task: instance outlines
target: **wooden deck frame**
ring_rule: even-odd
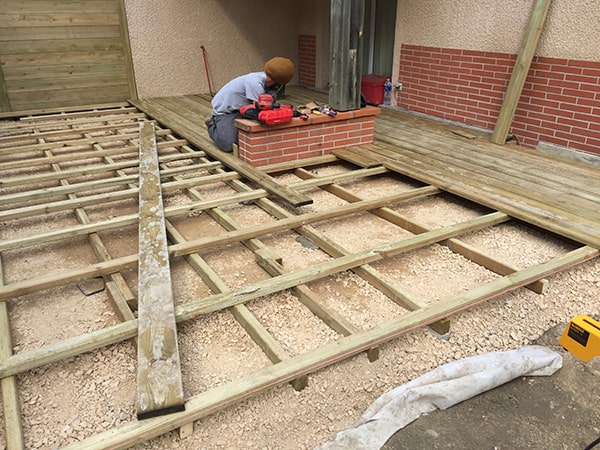
[[[362,199],[342,187],[344,181],[397,172],[426,183],[405,196],[438,194],[443,191],[456,193],[452,179],[436,178],[430,174],[440,169],[436,162],[443,137],[435,132],[420,140],[419,147],[437,149],[435,153],[415,150],[414,138],[422,133],[405,125],[388,127],[394,117],[386,112],[378,123],[379,141],[368,148],[350,150],[304,162],[292,162],[264,168],[262,174],[293,171],[303,180],[289,187],[295,192],[318,186],[348,202],[347,206],[316,214],[293,215],[276,201],[283,196],[268,197],[272,192],[244,182],[240,173],[230,170],[226,163],[211,160],[210,142],[198,138],[203,130],[195,130],[193,136],[197,143],[192,145],[169,129],[158,129],[164,148],[172,147],[189,158],[191,168],[203,167],[207,183],[226,183],[237,192],[226,200],[204,200],[193,188],[194,183],[186,184],[188,173],[171,170],[170,164],[180,157],[161,158],[161,183],[187,194],[193,207],[188,211],[203,210],[228,231],[217,239],[186,240],[169,220],[165,222],[170,241],[171,258],[182,256],[216,294],[176,307],[177,322],[191,320],[199,315],[228,308],[274,365],[243,379],[187,399],[185,411],[129,424],[91,437],[72,448],[124,448],[186,425],[193,421],[279,384],[290,381],[298,390],[308,382],[308,374],[351,355],[367,351],[370,358],[376,357],[377,346],[417,327],[438,323],[440,333],[447,329],[446,318],[453,313],[506,292],[525,286],[542,293],[548,283],[543,278],[599,255],[596,240],[599,231],[592,229],[581,235],[562,232],[570,220],[579,224],[577,214],[561,216],[562,223],[553,227],[541,217],[531,220],[532,211],[524,207],[520,219],[575,241],[575,251],[523,270],[460,241],[459,235],[467,231],[514,219],[508,211],[494,212],[501,203],[479,202],[493,209],[492,213],[456,226],[431,229],[388,208],[388,204],[404,200],[402,196],[392,196],[375,202]],[[5,349],[0,356],[0,375],[3,385],[24,371],[135,337],[138,325],[124,299],[132,296],[119,272],[137,265],[137,255],[113,259],[103,249],[98,234],[101,228],[85,217],[86,199],[97,188],[92,180],[87,187],[77,187],[72,173],[58,166],[66,160],[54,156],[54,147],[45,146],[42,137],[32,152],[44,152],[53,171],[54,197],[27,191],[32,188],[17,182],[13,187],[23,189],[21,196],[0,212],[9,217],[21,208],[21,201],[48,202],[50,208],[78,211],[81,233],[88,236],[100,262],[73,270],[51,273],[34,280],[0,286],[1,308],[17,296],[102,275],[106,276],[114,297],[122,298],[120,324],[12,356]],[[428,308],[412,298],[372,268],[371,263],[397,253],[434,243],[440,243],[502,276],[494,281]],[[291,358],[247,309],[244,302],[289,288],[319,318],[343,337],[337,343]],[[342,316],[327,309],[306,284],[344,270],[352,270],[410,312],[373,330],[360,332]],[[416,235],[412,238],[354,253],[349,252],[318,232],[311,224],[332,217],[347,217],[358,211],[368,211]],[[228,288],[201,256],[203,249],[240,241],[254,252],[258,263],[272,278],[234,290]],[[258,239],[278,230],[292,230],[312,240],[334,259],[307,270],[284,273],[277,254]],[[105,151],[105,142],[96,142],[86,127],[95,121],[72,122],[73,127],[83,127],[83,139],[97,151],[106,172],[116,175],[110,185],[116,192],[108,202],[118,198],[135,198],[137,187],[127,168],[116,166],[112,157],[120,154]],[[229,203],[249,200],[271,214],[277,222],[257,227],[242,227],[220,209]],[[549,174],[542,185],[549,192],[553,189],[578,197],[575,203],[584,214],[588,205],[597,205],[597,191],[593,183],[578,191],[579,183],[548,183]],[[344,162],[362,167],[337,176],[317,177],[307,169],[314,165]],[[44,244],[54,240],[50,233],[0,241],[0,245],[18,248],[27,241]],[[4,399],[7,434],[22,436],[21,424],[9,418],[19,406]],[[197,105],[198,118],[208,109],[208,102],[201,97],[183,99],[182,104],[191,107]],[[408,161],[420,154],[427,155],[425,170],[417,171]],[[37,131],[35,117],[31,116],[26,127],[17,127],[24,135]],[[482,194],[476,187],[460,186],[472,201]],[[398,145],[412,154],[404,160],[390,151]],[[565,204],[547,205],[546,210],[566,212]],[[132,124],[140,121],[139,111],[129,109]],[[36,208],[22,212],[25,219],[39,213]],[[17,135],[11,133],[5,145],[15,146]],[[136,137],[127,137],[124,148],[137,144]],[[79,117],[91,118],[95,112],[72,112]],[[574,173],[588,174],[586,167],[573,166]],[[178,104],[174,99],[163,99],[160,104]],[[57,235],[56,240],[68,239],[71,234]],[[473,153],[481,150],[476,143],[471,143]],[[249,179],[254,181],[264,179],[260,173]],[[136,216],[129,222],[132,227],[140,219]],[[57,196],[70,196],[70,200],[56,200]],[[460,170],[460,157],[452,167]],[[513,170],[511,176],[518,180],[519,173]],[[49,115],[44,120],[62,120]],[[549,165],[548,172],[561,171]],[[102,109],[101,114],[111,115],[111,111]]]

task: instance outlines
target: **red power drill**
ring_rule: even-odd
[[[273,125],[290,122],[293,117],[293,110],[291,105],[281,105],[273,101],[272,95],[268,94],[260,94],[257,101],[252,104],[244,105],[239,111],[242,117],[260,121],[261,122],[268,125]]]
[[[280,106],[279,104],[274,102],[273,96],[269,94],[259,94],[258,99],[255,103],[255,108],[256,108],[260,110],[268,110],[277,108]]]

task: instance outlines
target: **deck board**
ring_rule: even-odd
[[[478,203],[498,210],[531,224],[570,239],[600,249],[600,167],[541,153],[512,144],[500,146],[490,142],[489,135],[469,130],[474,139],[466,139],[454,131],[459,127],[385,108],[375,121],[375,144],[361,148],[370,161],[387,161],[390,169]],[[146,99],[138,107],[146,105],[160,105],[165,113],[172,117],[162,119],[185,124],[186,128],[208,137],[203,121],[210,113],[210,97],[206,95],[190,95],[177,97]],[[323,104],[327,102],[327,96],[320,92],[293,87],[289,89],[283,103],[299,105],[314,101]]]

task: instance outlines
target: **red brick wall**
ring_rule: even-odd
[[[298,43],[299,67],[297,68],[299,85],[307,87],[315,87],[316,81],[316,36],[312,35],[305,35],[301,34],[298,38]]]
[[[335,149],[344,148],[372,143],[374,138],[374,129],[375,115],[380,112],[380,108],[368,107],[356,111],[340,112],[333,118],[324,115],[312,116],[306,121],[296,118],[289,124],[270,126],[261,125],[255,122],[244,120],[238,120],[239,136],[239,158],[254,166],[258,166],[324,155]]]
[[[396,94],[398,106],[406,109],[472,125],[489,130],[494,128],[516,57],[510,54],[452,49],[402,45],[399,77],[404,89]],[[541,141],[590,152],[600,153],[600,62],[595,62],[535,57],[530,70],[510,131],[522,145],[534,148]]]

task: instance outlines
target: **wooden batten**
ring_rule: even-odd
[[[501,110],[491,138],[491,142],[502,145],[505,144],[512,121],[535,53],[551,3],[551,0],[536,0],[523,40],[522,45],[509,82]]]
[[[143,419],[185,409],[177,337],[166,232],[162,199],[155,131],[152,123],[145,122],[140,124],[140,175],[139,198],[139,256],[138,271],[139,275],[138,288],[138,364],[137,387],[137,417]]]

